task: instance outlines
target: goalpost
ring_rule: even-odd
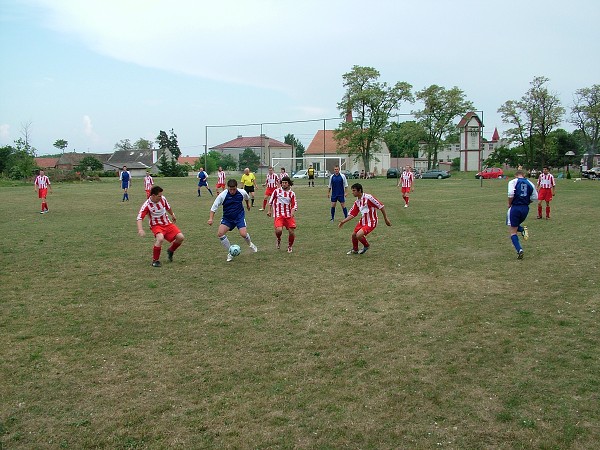
[[[295,166],[295,162],[299,160],[305,161],[307,159],[313,160],[322,161],[324,167],[318,170],[326,170],[326,160],[332,160],[337,161],[337,165],[342,169],[346,166],[346,161],[342,162],[343,157],[339,156],[317,156],[309,155],[308,158],[305,154],[302,158],[292,157],[271,157],[271,165],[274,169],[280,164],[280,160],[283,164],[287,161],[291,161],[291,164]]]

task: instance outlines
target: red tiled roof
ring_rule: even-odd
[[[179,164],[183,164],[187,163],[192,166],[194,165],[196,161],[200,159],[200,156],[193,156],[195,157],[184,156],[186,157],[180,156],[177,161]]]
[[[51,158],[37,157],[33,159],[35,159],[35,162],[39,168],[54,168],[58,162],[59,158]]]
[[[499,141],[500,137],[497,128],[495,128],[492,138],[492,142],[496,142]]]
[[[304,154],[310,154],[314,155],[323,154],[337,154],[338,148],[338,142],[333,138],[334,130],[318,130],[313,139],[307,148]]]
[[[484,127],[483,123],[479,117],[475,112],[469,112],[465,114],[465,115],[461,120],[458,125],[458,128],[464,128],[471,118],[475,118],[481,127]]]
[[[237,138],[227,142],[210,148],[211,150],[215,149],[238,148],[244,149],[247,148],[258,148],[266,146],[266,141],[268,138],[269,147],[286,148],[292,149],[291,145],[281,142],[275,139],[264,136],[246,137],[238,136]]]

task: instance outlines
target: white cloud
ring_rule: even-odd
[[[95,132],[92,123],[90,116],[84,114],[83,119],[83,131],[84,135],[90,139],[95,144],[98,140],[98,136]]]

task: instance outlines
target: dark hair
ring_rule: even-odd
[[[227,182],[227,186],[230,187],[237,187],[237,180],[233,179],[229,179]]]
[[[155,186],[154,185],[150,191],[151,196],[152,195],[156,195],[161,192],[163,192],[163,190],[160,186],[156,185]]]
[[[282,181],[280,182],[287,181],[291,187],[292,185],[293,187],[293,182],[290,178],[289,176],[286,176],[282,177],[280,181]]]
[[[351,186],[351,189],[355,189],[361,192],[363,192],[363,187],[360,183],[356,183]]]

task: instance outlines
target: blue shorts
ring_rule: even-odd
[[[527,217],[529,210],[529,206],[519,205],[513,205],[508,209],[507,214],[506,224],[511,227],[517,227],[523,223]]]
[[[208,187],[207,181],[199,181],[198,183],[198,187],[200,187],[204,186]]]
[[[337,202],[336,201],[341,203],[345,203],[345,198],[343,195],[340,195],[336,196],[331,196],[331,202],[333,203]]]
[[[129,185],[129,181],[122,181],[122,189],[128,189]]]
[[[221,224],[223,224],[227,226],[229,230],[230,231],[237,227],[238,229],[245,228],[247,226],[245,221],[245,217],[241,217],[234,220],[226,219],[228,218],[223,217],[221,220]]]

